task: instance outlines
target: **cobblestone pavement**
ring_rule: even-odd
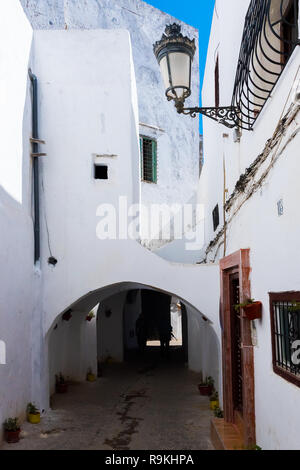
[[[103,369],[103,376],[94,383],[70,384],[68,393],[64,395],[54,395],[52,402],[52,410],[42,417],[40,425],[22,424],[22,440],[16,444],[4,444],[2,448],[6,450],[29,449],[37,450],[41,449],[134,450],[208,450],[213,448],[210,439],[210,421],[212,414],[209,409],[208,398],[200,396],[197,387],[200,380],[199,374],[191,373],[181,362],[176,362],[174,352],[170,360],[161,360],[157,354],[143,363],[135,361],[129,363],[105,365]]]

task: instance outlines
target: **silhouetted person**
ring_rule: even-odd
[[[147,329],[146,318],[145,316],[142,312],[137,319],[136,322],[136,332],[137,340],[140,352],[143,353],[145,349],[147,341]]]
[[[159,330],[161,354],[162,357],[168,357],[169,355],[170,343],[172,335],[172,328],[171,324],[167,323],[168,324],[161,324]]]

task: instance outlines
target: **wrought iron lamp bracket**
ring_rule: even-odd
[[[201,114],[212,119],[220,124],[224,125],[228,128],[233,128],[238,127],[238,108],[230,106],[231,107],[202,107],[184,108],[184,105],[181,103],[177,103],[176,106],[177,112],[180,114],[189,115],[193,118],[195,118],[197,114]]]

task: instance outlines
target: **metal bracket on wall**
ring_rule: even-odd
[[[228,107],[205,107],[183,108],[177,112],[187,115],[189,115],[194,118],[195,118],[197,114],[201,114],[208,117],[225,126],[229,128],[233,128],[237,126],[237,120],[238,108],[230,106]]]
[[[30,143],[33,144],[43,144],[47,143],[45,141],[40,139],[30,137]],[[47,156],[47,153],[43,153],[37,152],[39,153],[35,152],[37,153],[31,153],[31,157],[38,157]]]
[[[40,139],[34,138],[31,137],[30,140],[31,143],[43,144],[47,143],[45,141]]]
[[[181,100],[176,100],[175,106],[179,114],[190,115],[193,119],[198,115],[196,114],[201,114],[212,119],[220,124],[224,125],[228,128],[233,128],[237,126],[238,118],[238,108],[233,106],[219,107],[202,107],[184,108],[184,102]]]
[[[31,157],[38,157],[47,156],[47,153],[31,153]]]

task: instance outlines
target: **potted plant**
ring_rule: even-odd
[[[91,311],[86,317],[86,321],[90,321],[89,322],[94,318],[95,318],[95,315],[93,311]]]
[[[21,430],[19,425],[18,418],[9,418],[3,423],[4,428],[4,432],[5,440],[9,443],[15,443],[19,442],[20,438],[20,434]]]
[[[61,373],[60,374],[55,376],[56,378],[56,392],[61,394],[66,393],[67,393],[68,389],[68,385],[65,380],[65,379]]]
[[[214,382],[213,378],[209,376],[209,377],[206,378],[205,382],[202,383],[198,385],[198,387],[199,391],[202,396],[208,396],[212,395],[214,388]]]
[[[40,412],[36,406],[32,403],[30,401],[27,406],[27,417],[28,421],[32,424],[36,424],[40,423]]]
[[[261,319],[262,315],[262,303],[253,299],[248,299],[243,303],[235,305],[235,310],[238,311],[241,309],[243,310],[244,316],[250,320]]]
[[[295,312],[299,313],[300,311],[300,302],[293,302],[291,306],[288,307],[288,311],[291,312]]]
[[[94,375],[91,368],[89,368],[87,374],[87,381],[91,382],[95,382],[96,380],[96,378],[95,373]]]
[[[214,392],[210,398],[210,408],[213,412],[216,408],[219,408],[219,399],[218,392]]]
[[[214,415],[216,418],[220,419],[224,418],[224,414],[223,409],[222,411],[219,407],[214,410]]]

